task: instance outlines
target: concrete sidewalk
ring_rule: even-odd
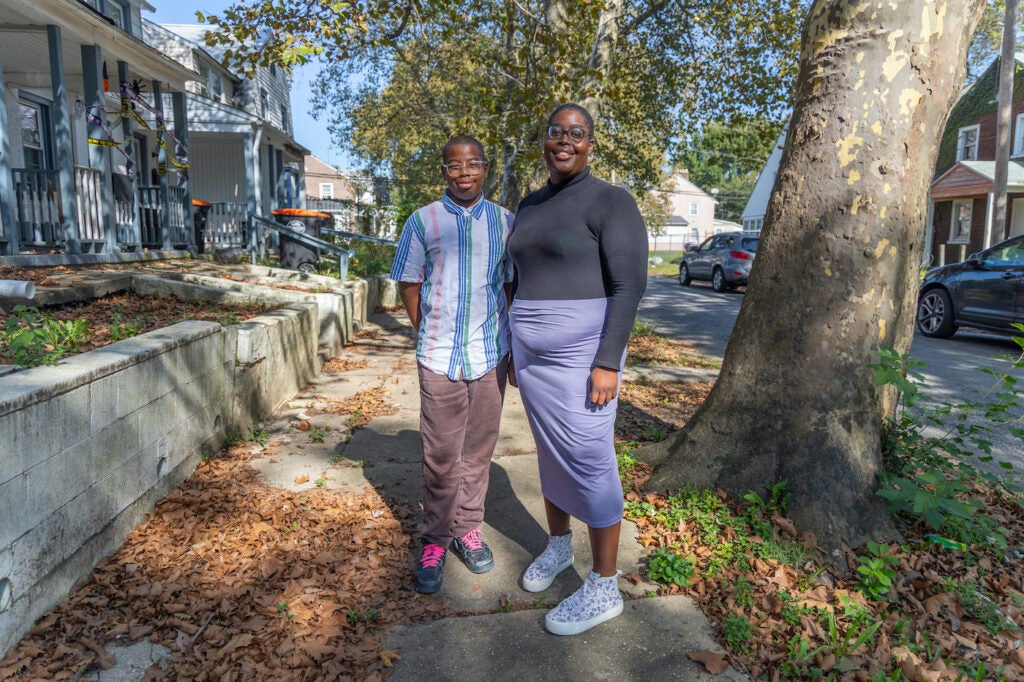
[[[575,568],[563,572],[551,587],[540,595],[526,592],[518,585],[522,573],[547,542],[534,443],[517,389],[508,388],[500,436],[492,466],[483,534],[497,558],[493,571],[473,575],[451,554],[446,565],[444,586],[439,593],[421,598],[448,600],[455,611],[470,614],[394,631],[384,645],[399,650],[393,679],[580,679],[746,679],[731,669],[715,677],[686,655],[699,650],[721,651],[703,614],[687,598],[643,598],[655,585],[619,580],[628,602],[622,616],[577,637],[558,637],[545,632],[542,619],[546,610],[577,589],[591,566],[586,526],[574,521]],[[375,314],[369,328],[373,335],[359,338],[349,358],[368,360],[366,368],[319,376],[314,385],[280,412],[269,428],[278,453],[252,462],[268,484],[297,490],[296,476],[326,477],[328,486],[355,490],[368,486],[412,509],[419,509],[420,485],[419,399],[414,349],[404,314]],[[339,400],[376,387],[385,387],[397,412],[371,420],[339,446],[336,431],[346,429],[343,415],[311,414],[322,401]],[[642,550],[633,523],[624,522],[618,562],[623,573],[641,573]],[[322,446],[310,443],[307,435],[292,428],[298,419],[333,434]],[[502,602],[532,607],[503,613]]]
[[[626,602],[623,615],[576,637],[548,635],[543,626],[544,612],[577,589],[591,566],[586,526],[573,520],[575,567],[563,572],[545,593],[528,593],[518,586],[522,573],[547,542],[535,447],[517,389],[508,387],[501,430],[491,469],[483,535],[495,554],[495,569],[485,574],[473,574],[451,553],[446,564],[442,591],[418,598],[446,600],[458,615],[415,627],[400,627],[387,638],[384,649],[398,649],[392,680],[505,680],[631,680],[635,679],[740,680],[748,679],[731,668],[716,677],[687,655],[701,650],[722,651],[705,616],[686,597],[646,598],[657,586],[620,579]],[[413,510],[419,510],[420,486],[419,396],[414,348],[404,313],[374,315],[366,330],[343,355],[344,360],[365,360],[367,365],[332,374],[324,372],[264,425],[275,447],[251,462],[268,485],[303,491],[322,478],[326,486],[354,491],[372,487],[388,500]],[[84,678],[90,682],[134,682],[170,651],[143,643],[114,651],[118,664],[110,670],[89,672]],[[347,416],[318,410],[364,391],[384,388],[395,411],[353,430]],[[623,521],[618,564],[623,573],[640,574],[643,554],[633,523]],[[708,378],[704,372],[697,376],[660,375],[657,367],[631,373],[661,379]],[[309,437],[314,427],[326,434],[321,444]],[[309,432],[294,428],[300,422],[309,422]]]

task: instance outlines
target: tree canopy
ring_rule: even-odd
[[[487,191],[504,205],[514,207],[523,195],[543,182],[540,145],[547,115],[559,103],[575,100],[590,108],[596,119],[595,172],[641,193],[659,184],[669,154],[688,145],[689,133],[709,121],[756,116],[778,123],[788,113],[797,60],[800,22],[808,6],[807,0],[755,0],[744,3],[707,3],[694,0],[588,1],[552,0],[471,0],[461,3],[426,1],[245,0],[205,19],[215,27],[208,40],[232,46],[228,58],[251,68],[256,62],[293,64],[317,58],[323,66],[314,96],[319,114],[326,116],[337,143],[392,174],[401,202],[415,204],[435,198],[440,185],[439,149],[452,134],[470,134],[482,140],[493,168]],[[243,51],[237,45],[260,45]]]

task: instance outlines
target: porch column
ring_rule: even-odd
[[[151,82],[154,101],[154,108],[157,113],[157,125],[158,149],[157,163],[161,202],[160,211],[161,221],[161,249],[168,250],[173,248],[169,226],[169,200],[168,161],[166,137],[161,129],[167,124],[164,115],[161,83],[155,80]]]
[[[190,185],[190,179],[191,167],[187,170],[179,171],[178,175],[179,187],[183,188],[183,210],[185,222],[185,228],[189,235],[188,245],[192,248],[197,248],[194,226],[194,215]],[[187,148],[183,151],[188,156],[187,150],[188,144],[188,128],[186,98],[185,92],[173,92],[172,97],[172,103],[174,115],[174,136]],[[191,159],[187,162],[191,166]]]
[[[929,197],[927,206],[926,221],[925,242],[922,257],[922,265],[926,267],[932,267],[933,257],[932,253],[934,240],[934,212],[935,204],[929,193]]]
[[[120,252],[117,238],[113,194],[111,148],[93,144],[88,144],[89,166],[100,173],[99,190],[100,225],[96,226],[102,231],[102,235],[88,234],[93,238],[103,236],[102,251],[113,253]],[[105,107],[106,101],[104,91],[103,66],[101,47],[97,45],[82,45],[81,50],[85,96],[87,107],[87,134],[90,139],[106,140],[107,134],[100,123],[94,121],[93,116],[105,120]]]
[[[255,265],[256,241],[256,225],[252,218],[256,213],[257,198],[256,193],[256,181],[257,177],[256,168],[258,156],[256,152],[258,140],[254,132],[250,131],[243,134],[243,144],[246,190],[247,222],[248,229],[247,240]]]
[[[276,158],[272,144],[268,143],[263,154],[266,159],[266,171],[267,206],[270,212],[276,208],[276,187],[274,181],[276,177],[275,164]]]
[[[985,224],[983,248],[987,249],[993,244],[992,240],[994,217],[994,212],[996,196],[994,191],[990,191],[987,196],[987,200]]]
[[[286,178],[285,169],[283,158],[283,149],[277,149],[275,152],[275,159],[276,173],[274,177],[275,184],[274,201],[273,208],[280,208],[283,203],[288,203],[284,187]]]
[[[15,217],[14,207],[16,199],[13,184],[12,168],[10,160],[6,102],[2,61],[0,61],[0,234],[4,235],[7,241],[6,253],[15,254],[20,250],[19,237]]]
[[[304,158],[301,158],[297,165],[297,178],[296,182],[297,196],[297,200],[296,207],[302,208],[306,208],[306,184],[304,162]]]
[[[78,208],[73,169],[71,119],[67,102],[64,64],[61,39],[61,27],[50,24],[47,29],[51,81],[52,85],[52,106],[56,160],[59,178],[61,201],[61,222],[65,253],[76,254],[81,252],[80,229],[77,218]]]
[[[122,134],[125,142],[124,150],[132,160],[132,170],[129,174],[129,179],[131,190],[131,222],[129,226],[130,234],[119,235],[124,243],[133,243],[141,253],[142,248],[139,191],[140,184],[138,174],[141,167],[140,159],[134,157],[135,147],[131,142],[134,137],[134,118],[126,116],[121,119]],[[119,88],[125,86],[131,82],[128,64],[120,59],[117,63]]]

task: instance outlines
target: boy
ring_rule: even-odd
[[[509,337],[507,292],[513,274],[505,249],[513,214],[483,198],[483,184],[489,169],[481,143],[470,136],[455,136],[443,148],[442,176],[447,186],[443,198],[415,211],[405,223],[390,276],[399,282],[399,291],[417,337],[417,357],[421,404],[423,519],[421,527],[422,552],[416,567],[416,591],[431,594],[442,588],[444,560],[450,547],[474,574],[493,569],[493,554],[480,535],[491,458],[497,439],[508,369]]]

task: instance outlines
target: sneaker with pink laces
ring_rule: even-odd
[[[435,593],[441,588],[443,580],[443,569],[446,556],[446,550],[443,546],[436,544],[426,544],[423,548],[421,557],[415,570],[415,588],[417,592],[428,594]]]
[[[488,546],[482,539],[479,529],[475,529],[460,538],[453,539],[450,546],[451,550],[462,560],[472,573],[483,573],[491,570],[494,565],[493,553]]]

